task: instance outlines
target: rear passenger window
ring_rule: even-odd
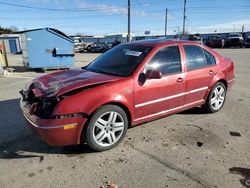
[[[158,70],[164,75],[169,74],[178,73],[176,72],[181,72],[181,60],[180,56],[179,47],[177,46],[171,46],[162,49],[158,51],[155,55],[150,61],[147,66],[147,70],[157,69]]]
[[[205,55],[206,61],[208,66],[213,65],[217,64],[216,63],[215,57],[210,53],[206,50],[204,48],[203,50]]]
[[[198,47],[200,46],[188,45],[184,45],[184,47],[186,58],[187,66],[188,70],[192,70],[201,68],[206,66],[206,61],[202,48]]]

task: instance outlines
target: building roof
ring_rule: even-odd
[[[17,34],[11,34],[13,33],[9,34],[4,34],[0,35],[0,38],[17,38],[21,35]]]
[[[36,29],[26,30],[16,32],[13,34],[19,34],[31,32],[35,31],[44,30],[48,31],[49,32],[54,33],[63,37],[69,40],[72,40],[73,42],[73,39],[64,33],[54,28],[40,28]]]

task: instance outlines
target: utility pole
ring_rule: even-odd
[[[243,39],[245,39],[246,35],[244,35],[244,25],[242,25],[242,32],[241,30]]]
[[[167,19],[168,9],[166,8],[165,22],[165,36],[167,36]]]
[[[130,0],[128,0],[128,29],[127,42],[130,42],[131,40],[130,26]]]
[[[183,17],[183,33],[182,33],[184,36],[185,32],[185,28],[186,14],[186,0],[184,0],[184,4]]]
[[[244,32],[244,25],[242,25],[242,35]]]

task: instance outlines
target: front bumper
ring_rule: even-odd
[[[243,45],[243,41],[241,40],[231,40],[233,39],[227,41],[228,46],[229,45],[234,46]]]
[[[25,102],[21,99],[20,104],[23,114],[28,123],[29,127],[43,140],[49,144],[49,145],[56,146],[75,145],[80,144],[81,139],[81,135],[82,129],[85,124],[87,120],[87,118],[80,117],[76,117],[59,119],[43,119],[31,113],[31,106]]]
[[[250,47],[250,42],[245,42],[245,46],[248,47]]]

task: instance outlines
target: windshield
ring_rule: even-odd
[[[220,36],[212,36],[211,39],[222,39],[222,37]]]
[[[241,37],[241,35],[239,34],[230,34],[229,37]]]
[[[90,64],[86,67],[86,70],[99,73],[115,75],[119,76],[123,76],[125,77],[131,75],[149,52],[151,51],[152,47],[141,46],[129,45],[121,45],[113,48],[96,59]]]

